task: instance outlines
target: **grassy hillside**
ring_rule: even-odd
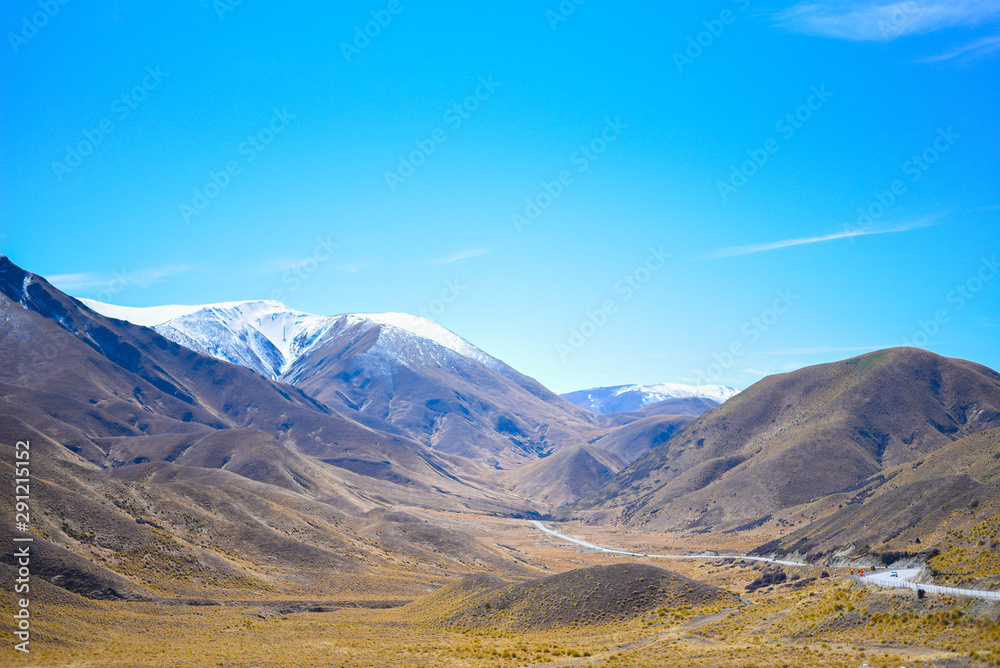
[[[692,422],[673,438],[642,456],[605,488],[582,500],[560,516],[629,525],[671,528],[710,527],[725,529],[859,485],[893,467],[913,462],[959,439],[1000,426],[1000,374],[971,362],[948,359],[917,349],[891,349],[836,363],[823,365],[765,379]]]
[[[816,516],[815,520],[780,539],[758,549],[758,554],[797,552],[812,560],[860,559],[872,565],[893,560],[912,558],[922,562],[939,552],[943,554],[929,562],[936,571],[971,582],[975,581],[983,588],[1000,587],[996,569],[990,568],[986,554],[997,537],[993,535],[1000,512],[1000,428],[960,439],[914,461],[888,468],[852,489],[823,497],[803,506],[800,514]]]

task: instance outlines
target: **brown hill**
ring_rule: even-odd
[[[808,505],[805,510],[820,517],[806,526],[755,550],[757,554],[785,554],[793,552],[808,556],[811,561],[857,559],[867,557],[866,563],[889,562],[911,555],[927,556],[928,551],[944,542],[948,532],[961,531],[992,517],[1000,516],[1000,428],[960,439],[913,461],[888,468],[857,486],[839,493],[826,496]]]
[[[588,495],[604,487],[627,464],[623,459],[598,447],[588,444],[577,444],[562,449],[543,459],[525,464],[502,474],[501,481],[511,491],[535,503],[552,508],[556,508]]]
[[[719,526],[726,528],[857,485],[891,467],[911,462],[962,438],[1000,425],[1000,373],[971,362],[945,358],[922,350],[903,348],[876,352],[858,358],[768,377],[693,422],[664,444],[653,449],[621,473],[611,484],[565,512],[566,516],[601,521],[675,527]]]
[[[616,474],[647,451],[664,443],[705,409],[718,404],[699,399],[674,399],[651,405],[641,411],[600,416],[620,426],[609,429],[595,430],[596,435],[586,443],[565,447],[539,460],[526,463],[495,476],[498,484],[534,503],[553,509],[572,503],[601,489],[615,478]],[[690,414],[658,414],[658,410],[698,411]],[[644,414],[645,409],[652,409],[650,417]]]
[[[665,443],[685,426],[696,419],[697,415],[681,415],[659,414],[641,418],[611,431],[590,443],[619,457],[627,463],[631,463],[650,450]]]
[[[428,621],[439,620],[449,627],[481,629],[504,632],[520,632],[576,625],[589,625],[628,620],[662,608],[672,609],[684,606],[739,606],[741,601],[737,595],[654,566],[630,563],[585,568],[515,584],[493,577],[476,576],[443,588],[426,599],[412,603],[414,611],[426,611]]]
[[[549,508],[557,508],[576,501],[598,491],[615,479],[616,475],[630,463],[649,450],[666,442],[685,425],[696,418],[692,415],[663,415],[637,419],[607,432],[585,444],[581,443],[564,448],[540,460],[527,463],[502,473],[498,478],[500,484],[528,500]]]

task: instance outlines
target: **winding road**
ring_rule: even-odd
[[[914,583],[909,581],[920,573],[920,569],[888,569],[879,571],[873,571],[863,577],[853,576],[858,582],[889,588],[905,588],[913,590],[923,590],[929,593],[953,595],[1000,601],[1000,591],[973,590]],[[791,566],[814,566],[807,563],[741,555],[661,555],[622,550],[598,545],[572,537],[547,527],[541,521],[531,520],[531,524],[540,531],[565,541],[583,547],[612,554],[657,559],[723,559],[728,558],[752,561],[759,561]],[[897,577],[892,577],[891,572],[897,572]]]
[[[609,553],[640,557],[659,559],[719,559],[730,558],[773,563],[792,566],[807,566],[811,565],[801,562],[779,560],[761,557],[754,557],[742,555],[661,555],[626,551],[597,545],[561,533],[546,527],[539,521],[531,520],[532,524],[538,529],[546,533],[566,541],[588,548]]]

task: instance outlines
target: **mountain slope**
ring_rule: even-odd
[[[686,425],[696,419],[697,415],[653,415],[653,416],[641,418],[611,431],[590,443],[618,457],[626,463],[631,463],[650,450],[665,443]]]
[[[346,316],[316,345],[292,365],[284,378],[325,402],[342,404],[395,425],[412,437],[438,450],[480,460],[498,468],[508,468],[539,457],[577,441],[594,428],[592,417],[526,378],[517,379],[513,370],[502,373],[426,339],[412,336],[392,326],[361,321]]]
[[[945,358],[917,349],[891,349],[836,363],[823,365],[765,379],[697,419],[664,444],[645,454],[602,490],[580,502],[566,514],[588,519],[671,527],[731,526],[856,485],[886,469],[917,459],[962,438],[1000,425],[1000,374],[979,364]]]
[[[714,400],[698,397],[668,399],[647,405],[635,411],[627,413],[618,413],[613,415],[634,415],[644,417],[663,415],[678,416],[682,415],[699,416],[720,404]]]
[[[967,529],[985,520],[1000,516],[1000,428],[962,438],[913,461],[888,468],[855,488],[825,497],[810,504],[807,512],[819,516],[814,522],[754,551],[760,554],[786,554],[792,552],[807,554],[816,561],[836,555],[841,558],[873,555],[869,563],[876,564],[883,555],[917,554],[943,542],[948,534]]]
[[[344,456],[390,462],[404,478],[452,481],[439,471],[453,465],[414,441],[374,431],[342,415],[295,388],[271,382],[246,369],[201,356],[164,339],[149,329],[103,318],[50,286],[44,279],[22,270],[0,257],[0,305],[4,314],[3,331],[5,366],[0,372],[0,381],[17,387],[6,399],[42,421],[61,421],[74,449],[99,466],[118,465],[110,439],[118,437],[134,438],[136,444],[153,442],[147,436],[169,438],[212,430],[242,427],[256,429],[300,453],[326,458]]]
[[[505,365],[443,327],[425,318],[399,313],[361,314],[336,317],[326,317],[295,311],[273,300],[234,302],[197,306],[124,307],[83,299],[83,303],[93,310],[110,317],[154,328],[169,339],[205,354],[253,369],[272,379],[279,379],[291,364],[320,339],[327,330],[341,324],[344,318],[375,324],[388,325],[425,339],[496,370],[504,369]]]
[[[427,552],[426,543],[439,533],[442,547],[427,564],[442,573],[467,572],[473,560],[519,571],[514,562],[480,540],[427,526],[418,537],[401,522],[386,521],[378,512],[401,504],[423,508],[505,512],[524,508],[524,502],[475,483],[475,463],[433,452],[416,441],[364,427],[293,387],[268,380],[255,372],[190,351],[145,328],[100,316],[0,255],[0,445],[5,452],[0,469],[13,476],[14,443],[30,440],[33,463],[33,530],[46,539],[46,557],[39,560],[37,573],[70,590],[122,598],[148,595],[148,587],[163,595],[204,595],[204,591],[304,591],[308,583],[350,573],[354,577]],[[364,533],[366,527],[378,524],[383,538],[396,546],[391,553]],[[12,512],[12,497],[0,500],[0,510]],[[444,545],[462,547],[452,559]],[[4,525],[0,537],[8,540],[11,527]]]
[[[188,348],[256,370],[264,376],[293,384],[327,405],[336,406],[369,426],[407,435],[439,451],[481,460],[499,469],[534,459],[579,439],[600,423],[600,419],[568,402],[428,319],[393,313],[323,317],[293,311],[275,302],[251,302],[192,307],[158,307],[153,314],[90,302],[91,306],[109,314],[149,321],[174,310],[182,314],[156,325],[156,331]]]
[[[674,415],[654,414],[645,418],[644,411],[608,415],[623,425],[605,431],[587,442],[566,447],[540,460],[523,464],[498,476],[499,483],[524,498],[555,508],[571,503],[596,492],[612,481],[619,472],[649,450],[666,442],[701,413]],[[681,407],[696,411],[702,399],[676,399],[657,403],[646,408],[661,407],[657,410]],[[675,402],[683,402],[680,407]]]
[[[527,499],[556,508],[572,502],[599,490],[612,480],[617,473],[626,466],[626,461],[615,455],[590,444],[578,444],[564,448],[541,460],[527,463],[503,474],[502,481],[513,492]]]

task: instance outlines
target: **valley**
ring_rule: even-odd
[[[749,592],[745,589],[765,572],[739,560],[719,558],[671,563],[666,572],[638,558],[565,547],[564,542],[546,539],[522,520],[435,513],[432,520],[490,537],[511,554],[531,564],[533,574],[523,586],[539,590],[530,610],[551,599],[554,611],[575,610],[597,589],[615,598],[594,601],[609,618],[584,622],[511,624],[497,611],[496,594],[508,591],[505,578],[482,574],[456,579],[407,574],[396,579],[387,571],[373,579],[329,581],[326,597],[314,595],[308,608],[297,603],[304,598],[245,598],[178,606],[149,601],[78,600],[51,586],[39,593],[38,638],[47,638],[32,653],[38,664],[183,666],[216,665],[278,665],[409,666],[414,665],[517,666],[528,665],[577,666],[740,665],[781,666],[790,664],[825,666],[989,665],[1000,633],[994,617],[996,605],[933,595],[919,601],[912,593],[864,586],[814,567],[783,567],[787,581]],[[635,606],[633,616],[614,617],[638,590],[631,583],[619,592],[612,577],[586,580],[589,568],[616,568],[649,582],[650,569],[683,577],[734,595],[734,600],[653,601]],[[690,535],[648,535],[575,525],[559,529],[599,544],[625,542],[647,550],[671,548],[741,550],[712,540],[699,544]],[[570,584],[547,593],[545,578],[557,573],[580,573],[585,585]]]
[[[31,511],[31,639],[33,665],[454,665],[760,665],[1000,666],[1000,602],[885,588],[851,579],[852,571],[890,567],[914,570],[914,582],[1000,592],[1000,374],[984,366],[912,348],[894,348],[766,378],[741,392],[718,386],[616,386],[558,395],[431,321],[402,314],[310,315],[268,301],[129,310],[75,299],[0,256],[0,472],[13,490],[15,442],[31,443]],[[0,573],[11,582],[20,565],[10,549],[0,559]],[[0,538],[11,546],[15,528],[5,521]],[[6,595],[0,613],[10,619],[16,602]],[[9,494],[0,507],[11,518],[16,510]]]

